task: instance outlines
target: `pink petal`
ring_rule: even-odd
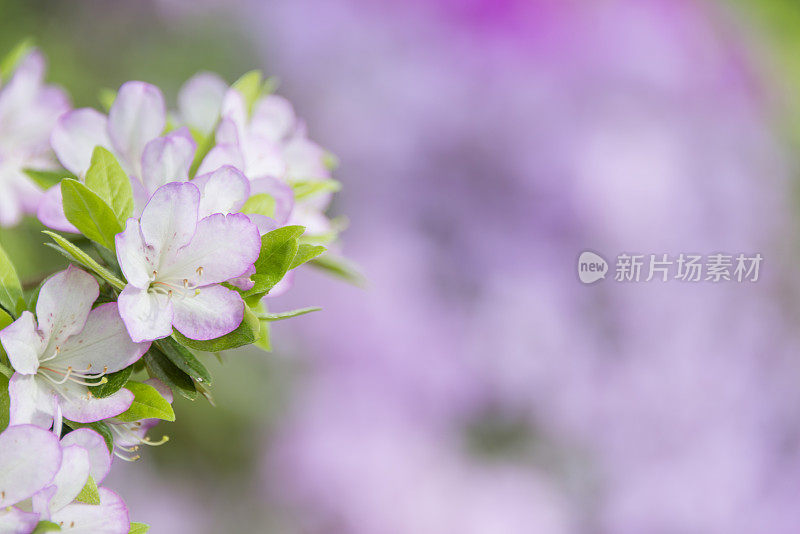
[[[49,484],[59,469],[62,458],[62,452],[56,436],[52,433],[32,425],[19,425],[9,427],[0,434],[0,492],[0,509],[13,505],[28,498]]]
[[[92,305],[99,295],[99,285],[93,276],[71,265],[65,270],[54,275],[44,283],[40,290],[36,308],[36,313],[39,323],[39,329],[53,349],[62,343],[68,337],[81,331],[91,310]]]
[[[78,229],[68,221],[64,213],[63,208],[62,194],[60,184],[56,184],[44,193],[37,209],[37,218],[46,226],[57,231],[73,233],[81,233]]]
[[[37,325],[32,313],[25,311],[18,319],[0,332],[0,341],[8,356],[12,367],[19,373],[31,375],[36,373],[39,366],[39,357],[45,348],[45,344],[41,336],[37,331]]]
[[[148,141],[162,134],[166,120],[166,114],[164,100],[160,89],[150,84],[137,81],[131,81],[122,85],[114,102],[109,112],[108,125],[108,133],[117,152],[123,156],[132,167],[136,176],[140,177],[139,168],[144,148]]]
[[[77,445],[87,451],[90,468],[90,474],[96,483],[100,484],[105,478],[110,471],[112,459],[104,438],[100,434],[93,430],[86,428],[81,428],[72,431],[64,437],[61,441],[62,446]]]
[[[244,303],[237,292],[220,286],[210,286],[200,289],[198,294],[192,297],[174,301],[174,315],[173,324],[178,331],[190,339],[201,340],[210,340],[224,335],[233,331],[241,324],[244,314]]]
[[[201,197],[198,213],[198,218],[203,218],[215,213],[229,213],[238,212],[250,196],[250,186],[249,181],[238,169],[226,165],[210,173],[193,178],[192,183],[196,185],[200,191]]]
[[[167,337],[172,333],[173,303],[164,294],[151,294],[145,289],[141,289],[128,285],[119,296],[118,301],[120,315],[132,340],[136,342],[150,341]]]
[[[152,193],[159,187],[170,182],[182,182],[188,180],[189,169],[193,161],[196,145],[187,128],[182,128],[162,137],[156,138],[148,142],[144,149],[142,160],[142,173],[141,180],[148,192]]]
[[[96,146],[111,147],[111,142],[107,133],[107,119],[102,113],[90,108],[83,108],[68,112],[59,118],[51,135],[51,145],[62,165],[77,176],[83,176],[89,167],[93,151]]]
[[[228,88],[227,82],[214,73],[202,72],[195,75],[184,84],[178,95],[178,108],[183,121],[189,126],[203,133],[211,132],[219,117],[223,98]]]

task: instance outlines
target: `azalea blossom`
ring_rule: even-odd
[[[207,135],[212,132],[219,120],[223,99],[228,89],[228,84],[217,74],[209,72],[201,72],[196,74],[183,85],[178,94],[178,121],[187,126],[193,131],[203,135]]]
[[[9,427],[0,434],[0,532],[11,534],[28,534],[33,531],[39,520],[39,514],[24,510],[16,505],[21,504],[49,485],[60,468],[62,461],[62,451],[57,437],[52,433],[32,425],[18,425]]]
[[[109,471],[111,458],[103,438],[95,431],[88,429],[77,429],[66,435],[60,442],[62,456],[60,468],[49,484],[32,497],[32,510],[38,514],[40,520],[46,520],[56,523],[65,531],[73,533],[98,534],[127,534],[130,528],[128,510],[121,498],[113,492],[104,488],[98,488],[100,500],[99,506],[75,501],[91,475],[96,484],[100,484]]]
[[[104,398],[94,398],[88,388],[97,379],[102,379],[106,374],[118,371],[137,361],[149,349],[149,343],[134,343],[128,335],[119,314],[116,303],[106,303],[91,309],[99,293],[98,284],[94,277],[74,266],[51,277],[41,288],[36,307],[36,317],[27,310],[13,323],[0,332],[0,340],[15,371],[9,383],[11,424],[31,423],[46,429],[55,424],[60,429],[61,417],[81,423],[95,422],[121,413],[132,404],[133,394],[124,389]]]
[[[137,452],[142,445],[153,446],[159,446],[169,441],[169,437],[165,435],[159,440],[155,441],[148,438],[147,433],[162,420],[152,418],[131,422],[121,421],[115,417],[105,421],[114,436],[114,455],[126,461],[134,461],[139,459]],[[158,379],[150,378],[143,383],[153,386],[171,405],[173,401],[173,394],[171,389]]]
[[[57,165],[49,146],[50,133],[58,117],[70,108],[68,96],[59,87],[44,84],[45,61],[40,52],[35,50],[28,53],[19,63],[12,76],[0,89],[0,225],[9,226],[18,223],[23,214],[36,212],[42,192],[22,170],[28,168],[43,170],[55,169]]]
[[[221,283],[238,277],[249,271],[258,257],[261,244],[258,228],[244,214],[214,214],[198,220],[201,194],[194,183],[170,183],[158,189],[144,208],[140,219],[129,218],[124,231],[116,236],[117,259],[128,283],[119,297],[120,314],[133,341],[155,340],[169,336],[174,328],[191,339],[207,340],[222,336],[236,329],[243,319],[244,303],[237,292],[223,287]]]

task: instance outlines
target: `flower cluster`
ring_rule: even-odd
[[[110,470],[112,457],[136,461],[143,445],[163,445],[168,437],[153,441],[147,433],[161,421],[174,421],[173,393],[192,399],[200,395],[210,398],[212,378],[196,351],[215,353],[252,344],[269,351],[269,322],[317,310],[313,308],[270,314],[263,299],[290,288],[292,271],[305,263],[350,277],[347,264],[326,250],[341,228],[324,214],[339,184],[332,177],[333,157],[310,140],[288,101],[271,93],[275,84],[252,71],[230,86],[214,74],[202,73],[189,80],[179,94],[177,111],[169,113],[160,89],[138,80],[126,83],[106,103],[107,114],[91,108],[71,109],[63,90],[43,84],[44,64],[41,53],[21,46],[1,64],[10,66],[0,89],[0,224],[13,225],[25,214],[34,215],[51,230],[44,231],[71,264],[32,290],[24,290],[6,253],[0,251],[0,532],[21,534],[53,530],[93,533],[146,532],[147,525],[130,522],[126,506],[116,494],[99,486]]]

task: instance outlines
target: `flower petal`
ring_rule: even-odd
[[[60,345],[66,338],[81,331],[91,310],[92,305],[99,295],[99,286],[94,276],[70,265],[66,270],[59,272],[46,281],[41,288],[36,307],[36,313],[39,323],[39,329],[51,347]]]
[[[132,340],[136,342],[151,341],[169,336],[172,332],[173,304],[166,295],[149,293],[146,289],[141,289],[128,285],[118,297],[119,313]]]
[[[33,499],[39,501],[34,509],[46,517],[63,508],[75,500],[87,482],[90,471],[90,464],[88,451],[78,445],[62,446],[62,459],[60,468],[50,484],[56,488],[55,492],[44,490],[49,498]]]
[[[11,365],[18,373],[27,374],[35,374],[39,366],[39,357],[45,348],[45,344],[41,336],[37,331],[37,327],[34,315],[25,310],[18,319],[0,332],[0,342],[8,355]]]
[[[127,367],[140,359],[149,348],[150,343],[133,343],[119,314],[117,302],[109,302],[94,308],[90,313],[82,331],[65,341],[58,356],[53,360],[63,367],[70,366],[77,370],[85,370],[90,373],[106,372],[112,373]]]
[[[87,428],[81,428],[72,431],[61,439],[62,446],[68,446],[75,445],[79,446],[87,451],[90,468],[89,473],[97,484],[101,483],[110,471],[112,459],[105,441],[103,437],[95,431]]]
[[[43,56],[38,50],[33,50],[26,55],[17,65],[10,80],[0,93],[0,118],[3,118],[16,110],[24,109],[30,107],[33,99],[42,83],[45,70],[45,61]]]
[[[157,188],[170,182],[182,182],[188,180],[189,169],[193,161],[196,145],[187,128],[181,128],[165,136],[156,138],[148,142],[144,149],[142,160],[142,182],[149,193],[155,192]]]
[[[99,488],[100,500],[100,505],[92,505],[80,503],[71,504],[52,515],[52,521],[68,527],[68,532],[72,534],[129,534],[130,524],[128,510],[125,504],[117,494],[105,488]]]
[[[68,221],[63,210],[62,194],[60,184],[57,184],[46,191],[42,196],[38,206],[36,215],[40,222],[49,228],[64,232],[77,233],[81,233],[78,229]]]
[[[0,509],[13,505],[28,498],[49,484],[58,471],[62,460],[62,452],[56,436],[52,433],[32,425],[9,426],[4,432],[0,433]]]
[[[238,144],[218,144],[210,150],[203,160],[198,170],[198,174],[205,174],[213,171],[224,165],[229,165],[239,169],[244,169],[244,159]]]
[[[249,180],[236,168],[226,165],[210,173],[204,174],[193,179],[191,183],[197,186],[201,194],[198,216],[201,219],[215,213],[229,213],[238,212],[250,195],[250,189]]]
[[[242,322],[244,315],[244,304],[238,292],[216,285],[202,288],[196,296],[175,300],[174,305],[174,316],[173,323],[176,329],[188,338],[198,340],[209,340],[222,336],[235,330]]]
[[[279,141],[294,133],[296,122],[295,114],[291,104],[285,98],[275,95],[269,95],[260,99],[255,105],[250,123],[251,131],[256,135],[275,141]]]
[[[107,120],[105,115],[91,108],[82,108],[65,113],[58,120],[51,135],[51,145],[62,165],[76,175],[81,177],[88,170],[94,148],[99,145],[110,148],[111,142],[107,133]]]
[[[156,260],[154,252],[148,250],[143,240],[141,233],[139,221],[133,218],[129,218],[126,223],[125,230],[115,236],[116,252],[119,265],[128,283],[140,288],[147,288],[152,273],[156,268]]]
[[[274,218],[279,226],[285,225],[290,216],[294,206],[294,194],[292,188],[287,184],[273,177],[263,177],[251,180],[251,195],[264,194],[269,194],[275,199],[276,203]]]
[[[115,148],[127,161],[131,166],[136,176],[140,176],[139,169],[143,150],[148,141],[160,135],[164,128],[166,120],[166,115],[164,99],[160,89],[150,84],[138,81],[133,81],[124,83],[120,88],[118,94],[109,112],[108,125],[108,133]]]
[[[196,186],[190,183],[171,183],[159,188],[154,194],[144,209],[140,220],[142,236],[146,245],[152,247],[156,258],[152,263],[161,267],[161,259],[175,252],[191,240],[197,225],[197,215],[200,198],[200,193]]]
[[[159,277],[176,280],[186,279],[194,286],[203,286],[223,282],[241,275],[254,263],[260,253],[261,241],[257,227],[243,214],[214,214],[199,221],[194,237],[189,244],[182,248],[162,266],[163,270]]]
[[[39,515],[35,513],[25,512],[15,507],[11,507],[5,510],[0,510],[0,532],[8,534],[29,534],[34,530],[39,521]]]
[[[178,107],[181,117],[187,125],[203,133],[208,133],[212,131],[219,117],[223,98],[228,88],[227,83],[217,75],[209,72],[201,72],[189,79],[182,87],[178,95]]]
[[[38,378],[34,375],[23,375],[16,372],[9,381],[9,390],[10,402],[9,417],[11,425],[31,424],[44,429],[49,429],[53,424],[53,420],[57,410],[57,398],[54,391],[45,384],[43,378]]]
[[[122,389],[108,397],[98,398],[89,395],[88,387],[69,381],[55,387],[60,395],[59,402],[64,418],[81,423],[90,423],[113,417],[127,410],[133,402],[134,395],[126,389]]]

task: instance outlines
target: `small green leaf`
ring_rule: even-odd
[[[59,183],[63,178],[76,178],[73,174],[65,170],[52,171],[48,170],[23,169],[23,172],[35,183],[41,188],[46,190]]]
[[[275,214],[276,202],[273,196],[265,193],[261,193],[250,197],[241,208],[240,212],[246,214],[253,214],[262,215],[268,217],[274,217]]]
[[[30,534],[43,534],[49,532],[60,532],[61,528],[58,524],[48,521],[40,521],[37,525],[35,529]]]
[[[325,252],[326,248],[322,245],[300,244],[289,270],[294,269],[307,262],[315,258]]]
[[[124,387],[134,394],[134,401],[129,409],[115,418],[124,422],[133,422],[145,419],[160,419],[168,421],[175,421],[175,415],[171,405],[152,385],[130,381]]]
[[[257,70],[252,70],[241,76],[237,81],[233,83],[232,88],[237,90],[242,94],[248,115],[251,115],[255,104],[262,93],[262,81],[263,77],[261,72]]]
[[[102,199],[112,210],[121,226],[124,227],[126,220],[131,216],[134,206],[132,187],[130,180],[113,154],[101,146],[96,146],[92,155],[91,163],[85,177],[85,185]]]
[[[12,368],[7,365],[3,363],[0,363],[0,375],[2,375],[9,379],[13,376],[14,372]],[[2,355],[5,355],[5,352],[3,351]]]
[[[268,352],[272,352],[271,336],[271,332],[269,322],[265,320],[260,320],[260,335],[258,340],[253,344],[256,346]]]
[[[324,180],[308,180],[296,181],[291,184],[294,194],[295,201],[298,202],[321,194],[339,191],[342,187],[340,182],[332,179]]]
[[[272,231],[262,236],[262,245],[259,257],[254,264],[256,271],[251,277],[255,285],[249,290],[242,292],[242,297],[248,297],[256,295],[262,295],[266,293],[279,282],[290,268],[298,250],[298,237],[305,231],[303,226],[285,226]]]
[[[260,324],[258,319],[249,307],[245,306],[244,319],[237,329],[230,333],[215,339],[205,341],[193,340],[184,336],[177,331],[173,331],[173,337],[182,345],[189,348],[209,352],[218,352],[225,350],[236,348],[254,343],[259,337]]]
[[[92,505],[100,505],[100,496],[97,485],[93,478],[90,475],[81,491],[75,499],[80,502]]]
[[[64,213],[69,221],[87,237],[112,251],[115,250],[114,236],[122,232],[122,227],[113,210],[105,201],[83,184],[75,180],[65,179],[61,183]]]
[[[9,425],[9,417],[10,399],[8,389],[9,377],[4,374],[0,374],[0,433]]]
[[[68,257],[76,261],[99,276],[120,291],[124,289],[125,283],[114,275],[111,271],[101,265],[85,252],[59,234],[49,231],[42,232],[52,238],[64,251]]]
[[[149,525],[142,523],[131,523],[129,534],[145,534],[149,531],[150,527]]]
[[[276,313],[266,313],[258,315],[259,319],[270,322],[287,319],[300,316],[317,311],[319,311],[323,308],[317,307],[308,307],[289,311]]]
[[[13,318],[7,313],[4,310],[0,309],[0,330],[2,330],[13,322]]]
[[[109,453],[113,453],[114,443],[114,438],[112,432],[109,427],[105,422],[79,423],[64,419],[64,423],[71,429],[88,428],[94,430],[103,437],[106,443]]]
[[[26,38],[20,42],[7,54],[3,58],[0,62],[0,80],[6,83],[16,68],[20,61],[26,57],[32,50],[34,46],[33,39],[31,38]]]
[[[98,100],[103,108],[106,112],[110,111],[117,96],[117,92],[115,90],[108,88],[101,88],[98,93]]]
[[[22,288],[16,271],[13,264],[1,245],[0,248],[0,306],[15,318],[25,310],[25,303]]]
[[[144,362],[150,376],[157,378],[163,382],[175,392],[190,400],[195,400],[197,397],[197,391],[194,383],[190,376],[178,368],[162,353],[156,347],[152,347],[144,357]]]
[[[107,382],[97,386],[89,387],[89,390],[95,398],[105,398],[117,392],[125,386],[129,379],[133,371],[133,366],[129,366],[119,371],[106,375]]]
[[[216,127],[206,134],[193,129],[191,132],[193,137],[197,144],[197,148],[189,172],[189,177],[194,178],[203,160],[210,151],[216,145]]]
[[[180,369],[189,375],[192,379],[210,386],[212,382],[212,377],[206,368],[197,358],[192,352],[183,346],[173,338],[169,337],[155,342],[160,351],[174,364]]]
[[[356,286],[363,287],[367,284],[364,276],[354,264],[343,258],[327,254],[311,260],[310,265],[327,272],[327,273],[342,279]]]

